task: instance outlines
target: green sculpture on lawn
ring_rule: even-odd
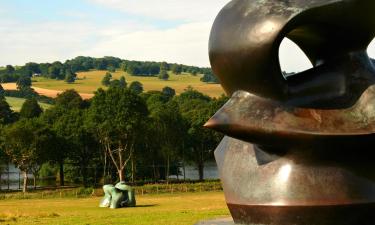
[[[125,184],[125,182],[119,182],[114,186],[110,184],[111,185],[105,185],[103,186],[103,190],[105,195],[101,201],[100,203],[100,207],[108,207],[112,209],[114,209],[126,207],[135,207],[136,205],[135,193],[133,188]]]

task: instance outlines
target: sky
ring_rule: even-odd
[[[113,56],[133,60],[163,61],[200,66],[209,66],[208,51],[208,40],[211,27],[216,16],[222,7],[230,1],[226,0],[131,0],[0,0],[0,66],[9,65],[22,65],[28,62],[43,62],[64,61],[81,55],[94,57]],[[311,66],[307,59],[292,42],[285,40],[281,46],[280,55],[282,65],[291,71],[301,71]],[[375,58],[375,41],[370,48],[369,53]]]

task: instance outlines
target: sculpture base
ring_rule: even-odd
[[[274,225],[371,225],[375,224],[375,204],[370,204],[335,205],[329,206],[249,206],[228,204],[231,213],[236,220],[237,224],[251,224]]]
[[[235,225],[235,223],[234,223],[232,218],[230,216],[229,218],[219,219],[212,220],[208,221],[201,221],[194,225]]]

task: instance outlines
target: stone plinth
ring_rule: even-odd
[[[194,225],[235,225],[235,223],[234,223],[232,218],[231,217],[229,218],[218,219],[207,221],[201,221]]]

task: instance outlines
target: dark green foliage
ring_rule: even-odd
[[[121,76],[119,80],[119,86],[122,88],[126,88],[127,87],[127,83],[125,77],[123,76]]]
[[[109,86],[112,78],[112,74],[108,72],[107,72],[103,78],[101,82],[103,86]]]
[[[7,124],[11,123],[16,119],[16,115],[14,113],[11,109],[5,98],[0,96],[0,124]]]
[[[140,82],[136,81],[134,81],[129,85],[129,89],[136,93],[137,94],[139,94],[143,92],[143,86]]]
[[[2,85],[0,83],[0,98],[3,98],[5,95],[5,91]]]
[[[29,118],[39,117],[39,116],[43,111],[42,109],[35,98],[32,98],[28,99],[24,102],[20,111],[20,117],[23,118]]]
[[[70,70],[67,70],[66,73],[65,78],[65,82],[70,83],[74,83],[77,77],[77,75]]]
[[[20,90],[28,88],[32,87],[31,86],[31,78],[27,76],[21,76],[18,80],[16,84],[17,84],[17,89]]]
[[[162,89],[162,93],[169,98],[171,98],[175,96],[176,94],[175,90],[172,88],[167,86]]]
[[[13,66],[9,65],[7,65],[5,71],[7,74],[13,74],[15,72],[15,68]]]
[[[110,66],[106,69],[110,72],[116,72],[116,68],[112,66]]]
[[[94,96],[90,109],[90,124],[103,148],[109,154],[113,164],[117,169],[120,181],[125,181],[125,175],[124,171],[127,164],[132,157],[136,147],[135,143],[141,137],[148,112],[146,105],[141,97],[136,94],[135,92],[128,89],[114,87],[109,89],[106,91],[99,89]]]
[[[81,96],[73,89],[69,89],[58,95],[55,100],[56,102],[56,106],[59,107],[66,109],[72,109],[81,108],[83,103],[83,100]]]
[[[199,79],[203,82],[208,83],[219,83],[219,82],[216,76],[212,73],[205,73],[201,79]]]
[[[178,74],[177,75],[182,73],[183,72],[183,68],[182,65],[178,64],[173,64],[172,63],[171,70],[174,74]]]
[[[32,172],[35,174],[39,170],[41,165],[47,160],[48,156],[48,152],[54,145],[54,136],[52,131],[43,123],[39,120],[35,119],[23,119],[7,127],[4,131],[4,140],[3,147],[7,155],[12,162],[23,172],[24,176],[24,186],[23,190],[26,191],[27,177],[27,172]]]
[[[158,76],[159,79],[164,80],[168,80],[169,79],[169,75],[168,75],[167,71],[163,70],[161,70]]]

